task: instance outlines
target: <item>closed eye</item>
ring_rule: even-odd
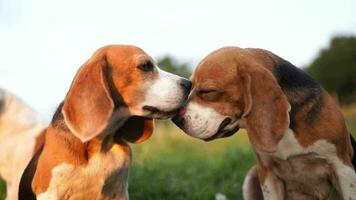
[[[198,90],[197,93],[198,96],[205,100],[215,100],[220,97],[223,92],[222,90],[217,90],[214,89],[210,90]]]
[[[217,92],[215,90],[198,90],[199,95],[201,95]]]

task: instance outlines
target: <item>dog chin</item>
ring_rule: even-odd
[[[165,110],[152,106],[145,105],[142,109],[146,114],[145,115],[145,117],[147,117],[155,119],[167,119],[176,115],[179,109],[179,106],[176,107],[176,108],[169,110]]]
[[[219,131],[213,135],[207,138],[201,139],[205,141],[210,141],[218,138],[222,138],[231,136],[235,134],[239,129],[238,125],[237,127],[233,128],[235,129],[229,130],[225,130]]]
[[[216,133],[208,137],[204,138],[201,139],[205,141],[210,141],[219,138],[227,137],[231,136],[238,131],[240,127],[239,128],[238,123],[235,122],[231,123],[232,121],[232,119],[228,117],[227,116],[221,123]]]

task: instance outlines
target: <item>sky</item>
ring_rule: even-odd
[[[221,0],[217,1],[201,0],[152,0],[148,1],[138,0],[0,0],[0,86],[16,94],[42,115],[46,119],[50,119],[52,114],[56,107],[63,99],[77,70],[91,55],[96,49],[108,44],[132,44],[140,47],[154,58],[170,55],[183,62],[189,62],[193,67],[211,51],[224,46],[255,47],[267,49],[288,60],[298,66],[306,66],[317,56],[320,49],[327,47],[331,37],[338,35],[356,35],[356,0],[247,0]]]

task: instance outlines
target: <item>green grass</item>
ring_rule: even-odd
[[[356,140],[356,104],[354,104],[354,105],[346,107],[342,109],[343,111],[344,117],[345,115],[346,122],[348,129],[355,138]]]
[[[215,199],[215,193],[223,193],[230,199],[242,199],[241,191],[242,187],[243,179],[247,171],[255,162],[255,158],[249,145],[247,145],[248,141],[246,134],[239,133],[232,137],[218,140],[207,143],[189,137],[173,126],[165,126],[159,123],[157,131],[150,140],[140,145],[133,145],[133,154],[134,160],[130,174],[130,183],[129,190],[131,199],[165,199],[184,200],[189,199],[193,200],[210,199]]]
[[[354,118],[350,118],[346,120],[348,125],[348,129],[354,137],[356,140],[356,115]]]
[[[242,131],[229,138],[220,139],[209,142],[205,142],[189,137],[170,123],[161,123],[156,124],[155,132],[149,140],[141,144],[131,145],[133,152],[133,161],[130,173],[129,188],[130,198],[133,200],[167,199],[172,200],[202,200],[215,199],[215,193],[223,193],[229,199],[242,199],[242,185],[244,177],[247,171],[256,162],[246,134]],[[350,131],[356,136],[356,106],[355,109],[348,109],[345,113],[347,124]],[[6,190],[4,182],[0,181],[0,200],[4,199]]]
[[[0,178],[0,198],[1,200],[5,199],[6,195],[6,185],[4,181]]]

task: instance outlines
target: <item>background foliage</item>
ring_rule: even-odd
[[[164,70],[183,77],[188,78],[190,77],[192,72],[190,67],[189,67],[188,63],[182,63],[172,57],[167,55],[167,56],[162,57],[157,59],[158,60],[157,63],[160,68]]]
[[[314,77],[323,87],[340,100],[340,103],[347,104],[354,102],[356,99],[356,36],[337,36],[332,39],[329,46],[327,48],[320,50],[319,54],[315,60],[306,68],[306,71]]]

